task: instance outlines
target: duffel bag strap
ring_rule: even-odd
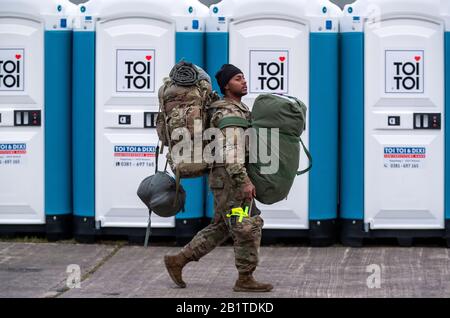
[[[303,175],[304,174],[308,172],[312,169],[312,157],[309,151],[304,144],[301,138],[300,137],[300,142],[305,153],[309,161],[309,167],[304,170],[297,172],[297,176]]]
[[[158,140],[158,144],[156,148],[155,164],[155,176],[158,171],[158,167],[159,155],[160,149],[159,142]]]

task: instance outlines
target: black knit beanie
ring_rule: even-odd
[[[240,69],[235,66],[231,64],[224,64],[221,69],[217,72],[215,76],[218,84],[220,88],[222,94],[225,94],[225,87],[232,78],[238,74],[242,74],[243,73]]]

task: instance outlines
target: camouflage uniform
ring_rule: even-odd
[[[234,242],[235,262],[238,272],[242,274],[250,274],[254,272],[258,263],[258,254],[260,245],[262,228],[264,223],[254,202],[248,218],[244,218],[240,223],[237,217],[227,217],[232,208],[243,207],[246,203],[242,194],[241,187],[248,179],[245,164],[239,163],[226,163],[213,168],[209,176],[209,185],[213,193],[215,214],[211,224],[197,234],[190,243],[183,248],[182,253],[188,258],[197,261],[225,241],[231,236]],[[238,116],[250,120],[250,112],[247,106],[228,99],[224,99],[214,103],[209,107],[210,115],[210,127],[218,127],[218,122],[223,118],[229,116]],[[225,152],[236,146],[228,143],[224,147]],[[224,136],[226,129],[221,129]]]

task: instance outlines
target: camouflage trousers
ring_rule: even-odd
[[[233,216],[227,216],[231,211],[231,209],[241,207],[247,203],[243,200],[240,187],[233,186],[231,179],[224,168],[219,167],[213,169],[209,177],[209,184],[214,196],[214,203],[215,215],[210,225],[205,228],[201,231],[182,249],[182,253],[188,258],[192,260],[197,261],[218,246],[231,237],[234,243],[235,264],[239,273],[247,274],[254,272],[258,263],[258,256],[261,239],[262,228],[264,223],[254,202],[252,205],[252,211],[249,212],[249,217],[244,217],[240,222],[239,217]]]

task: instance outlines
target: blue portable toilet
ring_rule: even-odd
[[[155,153],[158,140],[155,123],[159,107],[158,90],[176,62],[185,59],[203,67],[204,61],[204,40],[205,18],[208,14],[208,8],[196,0],[171,0],[167,1],[151,0],[93,0],[79,6],[80,17],[74,32],[73,134],[74,154],[74,234],[79,241],[92,241],[96,235],[125,235],[131,238],[144,236],[148,221],[148,210],[136,195],[137,188],[144,178],[155,173]],[[152,232],[154,236],[175,236],[179,239],[190,238],[201,228],[204,216],[204,182],[202,178],[181,181],[188,194],[184,213],[179,213],[176,218],[160,218],[152,214]],[[165,156],[160,156],[159,168],[164,170]]]
[[[450,245],[450,210],[448,205],[450,197],[450,174],[447,164],[450,153],[450,139],[446,136],[447,114],[449,110],[450,77],[450,1],[432,0],[428,1],[412,0],[359,0],[345,7],[341,23],[342,40],[341,45],[341,154],[341,201],[342,241],[345,245],[361,246],[365,238],[387,237],[396,238],[401,245],[411,245],[414,238],[435,237],[445,238]]]
[[[49,240],[55,240],[71,236],[72,213],[71,140],[71,101],[72,11],[75,6],[66,0],[0,0],[0,234],[11,235],[22,233],[46,233]]]
[[[301,137],[312,153],[313,167],[310,173],[297,177],[287,199],[274,205],[269,206],[258,204],[265,222],[263,237],[309,237],[313,246],[328,245],[334,241],[337,215],[338,181],[338,41],[340,9],[330,1],[324,0],[225,0],[210,7],[210,17],[207,23],[207,70],[213,77],[223,64],[228,63],[234,64],[243,70],[247,78],[250,93],[243,100],[250,108],[258,95],[264,93],[277,93],[295,96],[304,101],[308,108],[307,128]],[[212,194],[208,192],[207,214],[211,219],[214,212]],[[302,152],[300,161],[301,168],[305,168],[309,162]],[[215,89],[220,90],[215,82]]]

